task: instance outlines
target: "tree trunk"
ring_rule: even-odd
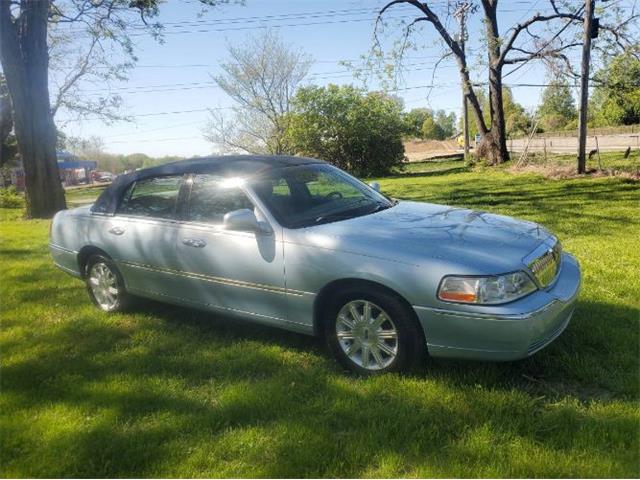
[[[579,133],[578,138],[579,142],[578,151],[578,159],[577,170],[578,174],[582,174],[586,173],[586,162],[587,158],[586,153],[587,132],[588,110],[588,88],[590,64],[591,42],[594,0],[585,0],[584,28],[584,37],[582,53],[581,84],[579,118]]]
[[[470,106],[475,119],[477,128],[482,136],[486,135],[488,131],[483,115],[482,108],[473,88],[468,69],[464,52],[463,51],[461,56],[457,57],[460,78],[461,80],[463,93],[465,98],[465,103]]]
[[[478,153],[482,152],[484,157],[494,165],[502,163],[510,159],[506,143],[506,124],[504,114],[502,84],[501,43],[497,19],[497,0],[483,0],[483,7],[485,11],[488,46],[489,68],[490,131],[482,140]]]
[[[0,56],[13,106],[15,131],[18,147],[25,173],[27,218],[48,218],[60,210],[66,208],[64,193],[60,181],[56,155],[56,131],[51,112],[48,85],[48,59],[47,36],[49,2],[41,0],[23,0],[20,9],[20,16],[13,22],[8,0],[0,0]]]
[[[502,80],[501,66],[493,67],[489,68],[489,88],[490,110],[490,122],[491,120],[490,132],[485,136],[484,143],[486,143],[486,158],[493,164],[499,164],[508,160],[509,156],[506,141],[506,127],[503,104]]]

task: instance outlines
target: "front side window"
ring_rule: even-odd
[[[136,181],[127,191],[118,210],[118,213],[130,215],[158,218],[173,218],[176,210],[177,201],[182,179],[182,176],[163,176]]]
[[[239,187],[237,182],[215,175],[196,175],[193,179],[186,219],[193,222],[213,224],[222,224],[224,215],[230,212],[241,209],[249,209],[253,210],[254,207],[251,201]]]
[[[383,209],[393,207],[393,203],[381,194],[337,168],[324,164],[311,164],[302,166],[288,167],[271,170],[251,181],[251,187],[283,226],[290,228],[297,228],[346,219],[369,214]]]

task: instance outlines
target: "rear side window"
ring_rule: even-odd
[[[135,182],[127,191],[119,208],[118,213],[130,215],[159,218],[173,218],[175,213],[177,201],[182,179],[182,176],[166,176],[147,179]]]
[[[253,210],[254,207],[252,203],[242,190],[232,181],[213,175],[198,175],[194,177],[189,199],[189,203],[186,220],[201,223],[222,224],[224,215],[235,210],[244,209],[248,209]]]

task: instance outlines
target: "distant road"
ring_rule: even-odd
[[[619,151],[624,150],[629,146],[633,149],[640,149],[640,133],[633,133],[631,134],[600,135],[594,136],[590,134],[587,138],[587,150],[596,149],[596,138],[600,151]],[[545,144],[548,153],[573,153],[577,151],[578,145],[578,139],[576,135],[575,137],[534,137],[529,146],[529,151],[540,152],[544,151]],[[527,138],[521,138],[517,139],[510,139],[507,143],[509,149],[513,151],[522,151],[527,143]]]

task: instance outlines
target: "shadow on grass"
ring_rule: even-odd
[[[192,462],[202,476],[214,465],[220,467],[227,455],[259,456],[259,476],[362,476],[380,456],[410,458],[418,466],[424,457],[434,459],[432,474],[452,472],[447,465],[459,462],[461,455],[486,464],[494,453],[482,451],[465,442],[477,435],[486,439],[515,438],[533,448],[540,442],[558,456],[576,452],[566,433],[572,429],[624,432],[633,444],[635,422],[626,416],[608,418],[570,404],[557,411],[544,406],[567,397],[585,401],[614,397],[614,393],[580,378],[562,363],[570,355],[572,364],[617,362],[614,349],[593,351],[606,340],[588,322],[604,315],[617,319],[615,328],[633,329],[633,310],[605,304],[589,305],[589,315],[580,311],[566,333],[549,347],[526,361],[499,364],[431,360],[423,374],[405,377],[390,375],[375,379],[360,379],[340,374],[337,366],[323,354],[317,339],[198,311],[146,301],[140,304],[131,324],[128,315],[76,317],[58,328],[37,333],[37,348],[32,356],[26,344],[24,359],[3,366],[1,384],[5,404],[39,416],[41,425],[52,406],[56,421],[78,411],[97,415],[98,420],[58,432],[57,425],[45,423],[47,443],[36,448],[37,439],[17,430],[22,424],[10,421],[4,431],[3,464],[42,448],[57,460],[46,467],[38,462],[15,473],[38,476],[117,476],[180,475],[165,463],[169,459]],[[508,472],[567,475],[575,472],[561,468],[531,470],[511,457]],[[243,444],[244,435],[264,444],[270,460]],[[614,448],[605,437],[588,447],[605,451]],[[22,346],[3,344],[4,351]],[[56,456],[70,448],[74,455]],[[525,402],[513,400],[524,395],[530,399]]]
[[[385,177],[385,179],[397,179],[401,178],[424,177],[442,176],[444,175],[456,173],[461,173],[469,171],[469,167],[465,166],[460,167],[455,167],[438,169],[422,171],[406,171],[395,173]]]
[[[332,477],[383,476],[636,477],[638,472],[637,361],[638,347],[637,310],[622,305],[583,299],[569,327],[553,344],[526,361],[499,364],[431,360],[421,374],[362,379],[341,372],[317,339],[199,311],[143,301],[133,313],[108,316],[92,310],[80,284],[66,281],[38,263],[30,272],[11,277],[10,316],[31,305],[38,307],[11,320],[3,311],[0,466],[2,476],[101,477],[163,476]],[[622,229],[638,219],[606,215],[581,216],[577,197],[606,204],[631,203],[638,188],[604,183],[584,185],[579,180],[564,187],[552,183],[528,186],[536,206],[535,214],[558,226],[572,220],[585,236],[594,232],[594,219],[607,220],[602,228]],[[490,186],[478,178],[453,182],[452,199],[469,206],[497,205],[532,212],[518,180]],[[38,315],[46,313],[56,318],[45,321]],[[438,200],[450,198],[448,192],[437,195]]]

